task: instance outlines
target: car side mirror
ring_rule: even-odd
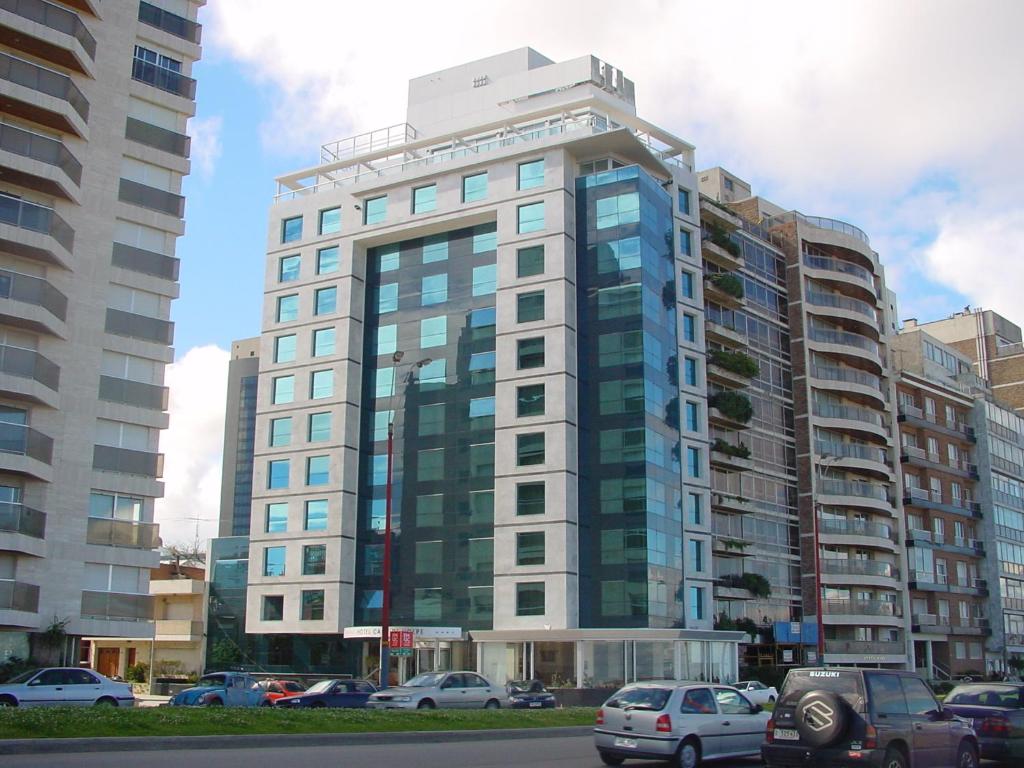
[[[36,678],[32,680],[26,685],[31,686],[37,686],[42,684],[40,678]]]

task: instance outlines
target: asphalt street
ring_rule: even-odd
[[[495,768],[507,766],[525,766],[531,768],[604,768],[594,749],[592,736],[428,744],[386,744],[355,746],[217,749],[213,750],[173,750],[158,752],[114,752],[71,754],[7,755],[0,762],[6,768],[207,768],[252,768],[256,766],[299,766],[303,768],[451,768]],[[760,759],[712,763],[717,768],[758,768]],[[626,766],[656,766],[660,764],[643,761],[627,762]]]

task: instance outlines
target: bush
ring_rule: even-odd
[[[715,273],[708,276],[711,283],[725,293],[737,299],[743,299],[745,294],[744,285],[741,279],[732,273]]]
[[[754,378],[760,373],[760,367],[756,360],[745,353],[722,350],[712,350],[709,355],[710,362],[734,373],[749,378]]]
[[[727,231],[717,224],[709,222],[704,224],[702,221],[702,229],[707,239],[719,247],[725,250],[733,256],[738,258],[741,254],[741,250],[739,246],[731,240]]]
[[[749,422],[753,415],[753,409],[750,399],[742,393],[730,391],[721,391],[709,398],[708,402],[710,406],[718,409],[722,414],[731,419],[744,424]]]
[[[147,682],[148,678],[149,666],[145,662],[140,662],[133,665],[128,666],[126,670],[125,677],[126,681],[130,682],[141,683]]]
[[[767,598],[771,596],[771,585],[767,578],[757,573],[743,573],[741,579],[743,588],[747,589],[754,597]]]
[[[743,444],[733,445],[729,443],[721,438],[716,438],[711,450],[723,453],[730,456],[746,459],[750,457],[750,449]]]

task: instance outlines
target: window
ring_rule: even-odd
[[[300,240],[302,236],[302,216],[287,218],[282,221],[281,236],[281,243],[287,243]]]
[[[518,190],[525,190],[533,188],[542,187],[544,183],[544,159],[542,158],[537,160],[519,164],[518,169]]]
[[[699,572],[704,571],[704,545],[703,541],[696,539],[689,539],[689,559],[692,570]]]
[[[296,348],[296,336],[293,334],[275,338],[274,349],[274,363],[290,362],[295,360]]]
[[[437,275],[430,275],[422,278],[421,285],[421,303],[423,307],[446,302],[448,297],[448,274],[439,274]]]
[[[686,357],[684,359],[684,384],[688,386],[697,386],[697,359]]]
[[[496,353],[493,351],[485,352],[473,353],[470,358],[469,366],[470,376],[470,384],[474,386],[493,383],[495,378],[496,358]]]
[[[444,449],[419,450],[417,457],[417,480],[422,481],[435,481],[444,479]]]
[[[273,460],[268,462],[268,489],[282,489],[288,487],[290,466],[288,458],[280,460]]]
[[[519,206],[517,210],[517,233],[524,234],[543,230],[545,214],[543,201],[533,203]]]
[[[517,340],[517,368],[521,370],[542,367],[544,366],[545,362],[544,337],[535,337],[533,338],[521,339]]]
[[[493,572],[493,538],[468,539],[468,565],[471,572],[478,573],[486,573]]]
[[[443,567],[443,542],[439,540],[432,541],[420,541],[415,543],[415,574],[441,574]]]
[[[316,357],[327,355],[334,354],[335,350],[335,339],[336,335],[335,328],[318,329],[313,331],[313,356]]]
[[[496,275],[496,264],[473,267],[472,278],[472,296],[478,296],[487,295],[495,293],[497,276]]]
[[[751,714],[751,705],[736,690],[719,688],[715,690],[715,696],[717,701],[720,714],[725,715],[747,715]]]
[[[387,195],[377,197],[368,199],[364,201],[364,224],[369,225],[383,222],[386,218],[387,204]]]
[[[269,577],[285,575],[286,546],[273,546],[264,548],[264,562],[263,575]]]
[[[269,533],[287,532],[288,508],[287,503],[274,503],[266,505],[266,518],[265,531]]]
[[[694,290],[693,273],[686,271],[682,271],[681,276],[681,292],[683,297],[691,299],[694,298]]]
[[[303,590],[301,593],[301,620],[322,620],[324,617],[324,590]]]
[[[280,447],[289,445],[291,441],[292,421],[291,417],[283,417],[270,420],[270,438],[269,443],[271,447]]]
[[[319,211],[318,230],[320,235],[337,233],[341,231],[341,210],[339,206],[334,208]]]
[[[694,342],[696,337],[695,326],[696,328],[695,316],[685,313],[683,315],[683,336],[685,341]]]
[[[436,210],[436,184],[425,186],[413,189],[413,197],[412,212],[415,214],[430,212]]]
[[[319,544],[317,545],[309,545],[303,547],[302,570],[302,575],[321,575],[325,574],[326,557],[326,545]]]
[[[381,273],[398,270],[400,263],[400,250],[397,244],[386,245],[378,248],[376,253],[378,265],[378,269]]]
[[[543,565],[545,561],[545,538],[544,531],[538,532],[521,532],[516,534],[516,564],[520,566],[531,565]]]
[[[279,260],[279,267],[278,276],[279,282],[287,282],[299,280],[301,259],[299,255],[282,256]]]
[[[306,485],[311,486],[325,485],[329,483],[329,456],[313,456],[307,458],[306,477]]]
[[[704,587],[689,586],[688,590],[689,598],[689,610],[690,618],[696,620],[704,620]]]
[[[687,460],[686,464],[688,477],[697,478],[701,477],[701,462],[700,449],[689,446],[686,449],[686,454]]]
[[[472,244],[473,246],[472,251],[474,255],[496,250],[497,246],[497,234],[495,225],[491,224],[489,225],[482,225],[474,228]]]
[[[525,483],[517,484],[517,516],[543,514],[545,511],[545,485],[542,481],[537,483]]]
[[[443,315],[438,317],[428,318],[421,320],[420,327],[420,347],[424,349],[437,346],[444,346],[447,342],[447,335],[446,331],[447,321],[447,317]]]
[[[329,397],[333,395],[334,371],[332,370],[314,371],[311,376],[311,382],[310,397],[313,399],[320,399]]]
[[[678,188],[678,204],[680,213],[685,214],[690,214],[690,192],[687,190],[682,188]]]
[[[494,443],[470,444],[470,477],[475,478],[481,478],[493,480],[494,470]]]
[[[331,435],[331,414],[328,412],[310,413],[308,427],[308,442],[316,442],[329,440]]]
[[[397,350],[397,324],[379,326],[377,332],[377,345],[376,353],[378,356],[383,355],[389,355],[393,353]]]
[[[630,192],[596,200],[596,229],[603,229],[618,226],[624,224],[638,222],[640,218],[639,203],[639,194],[635,192]]]
[[[445,433],[445,406],[444,402],[420,407],[418,413],[418,428],[417,432],[418,436],[424,436],[439,435]]]
[[[381,284],[378,289],[378,314],[384,314],[398,310],[398,283]]]
[[[283,618],[283,596],[279,595],[274,596],[270,595],[263,596],[261,618],[265,621],[281,621]]]
[[[516,616],[544,616],[545,586],[543,582],[532,582],[530,583],[517,583],[516,588]]]
[[[544,270],[544,245],[537,245],[517,250],[517,277],[521,278],[526,277],[543,274]]]
[[[687,431],[695,432],[699,432],[699,407],[697,402],[686,401],[685,406],[685,427]]]
[[[279,297],[277,301],[277,307],[276,318],[277,322],[288,322],[296,320],[298,315],[298,295],[291,295]]]
[[[413,618],[417,621],[440,621],[442,614],[442,588],[423,588],[414,590]]]
[[[488,397],[472,398],[469,404],[469,417],[472,419],[489,417],[493,418],[495,411],[495,399],[493,395]]]
[[[328,502],[325,498],[324,499],[310,500],[305,503],[304,518],[304,530],[309,531],[322,531],[327,529],[328,517]]]
[[[448,260],[448,242],[447,235],[442,234],[424,238],[422,249],[422,263],[425,264]]]
[[[687,493],[687,512],[688,522],[692,525],[698,525],[702,524],[702,498],[700,494],[692,493]]]
[[[692,233],[688,230],[681,227],[679,231],[680,243],[680,251],[681,255],[688,257],[692,256]]]
[[[272,400],[272,404],[292,403],[294,399],[294,376],[288,376],[276,377],[273,379]]]
[[[316,274],[321,275],[336,272],[339,268],[339,250],[338,245],[317,250]]]
[[[387,439],[389,430],[389,425],[393,424],[394,410],[385,410],[383,411],[378,411],[374,413],[374,418],[373,441],[382,441]]]
[[[684,696],[680,709],[680,712],[684,714],[714,714],[716,711],[715,701],[709,689],[690,689]]]
[[[526,417],[543,415],[545,410],[545,384],[535,384],[517,387],[517,417]]]
[[[437,494],[435,495],[425,495],[417,497],[415,522],[417,527],[435,527],[443,525],[443,494]]]
[[[517,466],[539,465],[544,463],[545,459],[545,440],[544,433],[527,433],[517,435]]]
[[[315,303],[314,314],[318,315],[335,312],[337,307],[337,287],[319,288],[315,293]]]
[[[434,360],[420,369],[419,383],[421,390],[441,389],[445,384],[446,380],[446,360],[442,358]]]
[[[480,173],[463,177],[462,182],[462,200],[464,203],[480,201],[486,199],[487,195],[487,191],[488,177],[487,172]]]
[[[544,290],[532,292],[517,294],[517,322],[521,323],[538,321],[544,319]]]
[[[900,676],[908,710],[911,715],[922,715],[939,710],[937,701],[924,681],[918,678]],[[965,658],[961,651],[962,642],[956,642],[957,658]]]
[[[470,339],[476,341],[486,339],[494,338],[495,333],[496,315],[496,311],[494,307],[487,307],[470,311],[470,326],[471,330]]]

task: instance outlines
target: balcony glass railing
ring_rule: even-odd
[[[26,456],[47,464],[52,464],[53,439],[46,435],[32,428],[22,424],[0,422],[0,454],[10,454]]]
[[[826,639],[825,644],[825,653],[842,654],[871,655],[900,655],[905,654],[906,648],[903,642],[895,641],[836,640]]]
[[[69,252],[73,250],[74,231],[53,209],[33,203],[11,195],[0,193],[0,222],[53,237],[59,243]]]
[[[823,612],[827,614],[897,617],[902,616],[902,608],[898,603],[881,600],[854,600],[836,599],[823,601]]]
[[[188,157],[190,152],[190,139],[187,135],[168,130],[134,118],[129,117],[126,121],[126,138],[148,146],[156,148],[181,157]]]
[[[934,412],[927,412],[916,406],[903,402],[898,402],[898,414],[901,416],[924,420],[941,427],[967,435],[969,437],[973,438],[975,433],[973,427],[961,421],[953,420],[948,420],[941,418]]]
[[[836,294],[808,289],[805,295],[807,302],[812,305],[847,310],[864,316],[873,322],[877,322],[877,314],[875,308],[866,302]]]
[[[5,10],[53,30],[66,34],[76,39],[91,59],[95,59],[96,51],[96,41],[77,14],[57,5],[41,0],[0,0],[0,10]]]
[[[808,267],[852,276],[867,283],[873,287],[873,276],[868,270],[858,265],[838,259],[813,254],[803,253],[803,263]]]
[[[819,521],[819,533],[822,534],[863,536],[886,539],[892,541],[893,537],[893,529],[889,525],[858,520],[846,520],[824,519]]]
[[[152,620],[154,615],[154,598],[150,595],[93,591],[83,590],[81,600],[81,614],[83,618],[92,618],[137,621],[145,621]]]
[[[812,406],[814,415],[824,418],[839,419],[869,423],[882,428],[884,424],[882,415],[878,412],[856,406],[836,404],[827,402],[815,401]]]
[[[138,18],[141,22],[162,30],[193,43],[199,43],[201,36],[201,26],[195,22],[183,17],[165,10],[146,2],[140,2]]]
[[[23,348],[0,345],[0,372],[37,381],[55,392],[59,390],[60,369],[57,365],[37,352]]]
[[[0,53],[0,78],[46,95],[66,101],[83,120],[87,122],[89,115],[89,104],[84,95],[69,77],[4,53]]]
[[[87,527],[87,543],[106,546],[148,549],[155,549],[161,544],[158,534],[159,528],[158,524],[134,521],[89,517]]]
[[[162,477],[164,455],[158,453],[100,445],[94,445],[93,468],[97,470],[108,471],[154,478]]]
[[[195,99],[196,81],[178,72],[157,65],[136,57],[133,62],[132,78],[136,80],[153,86],[157,88],[183,97],[190,100]]]
[[[899,579],[900,575],[900,570],[890,563],[871,560],[841,559],[825,557],[820,560],[822,573],[838,575],[853,575],[879,577]]]
[[[179,218],[184,217],[185,198],[172,192],[142,184],[131,180],[122,178],[119,184],[119,195],[118,199],[124,202],[160,212]]]
[[[818,440],[815,444],[816,453],[821,457],[829,456],[873,461],[885,464],[887,460],[887,453],[885,449],[863,444],[840,442],[829,442]]]
[[[816,378],[825,380],[859,384],[877,390],[881,390],[881,381],[878,376],[853,368],[833,366],[811,365],[811,375]]]
[[[866,337],[850,332],[811,327],[808,331],[808,338],[812,341],[857,348],[871,353],[877,357],[880,349],[878,343]]]
[[[112,252],[112,264],[118,267],[171,280],[178,280],[180,263],[177,258],[114,242]]]
[[[40,539],[45,538],[46,514],[19,503],[9,502],[0,502],[0,531],[21,534]]]
[[[889,502],[888,487],[865,482],[857,482],[827,478],[822,478],[822,492],[829,495],[852,496],[866,498]]]
[[[0,579],[0,610],[11,610],[32,613],[38,613],[39,596],[40,590],[39,586],[9,579]]]
[[[108,333],[140,339],[160,344],[171,344],[173,337],[173,322],[116,309],[108,308],[106,318],[105,329]]]
[[[168,388],[120,378],[101,375],[100,379],[99,396],[101,400],[127,404],[150,410],[165,411],[168,406]]]
[[[60,141],[49,137],[40,135],[6,123],[0,123],[0,149],[59,168],[77,185],[81,184],[82,165]]]
[[[66,320],[68,300],[66,296],[44,279],[0,269],[0,298],[6,298],[25,303],[43,307],[54,316],[62,321]]]

